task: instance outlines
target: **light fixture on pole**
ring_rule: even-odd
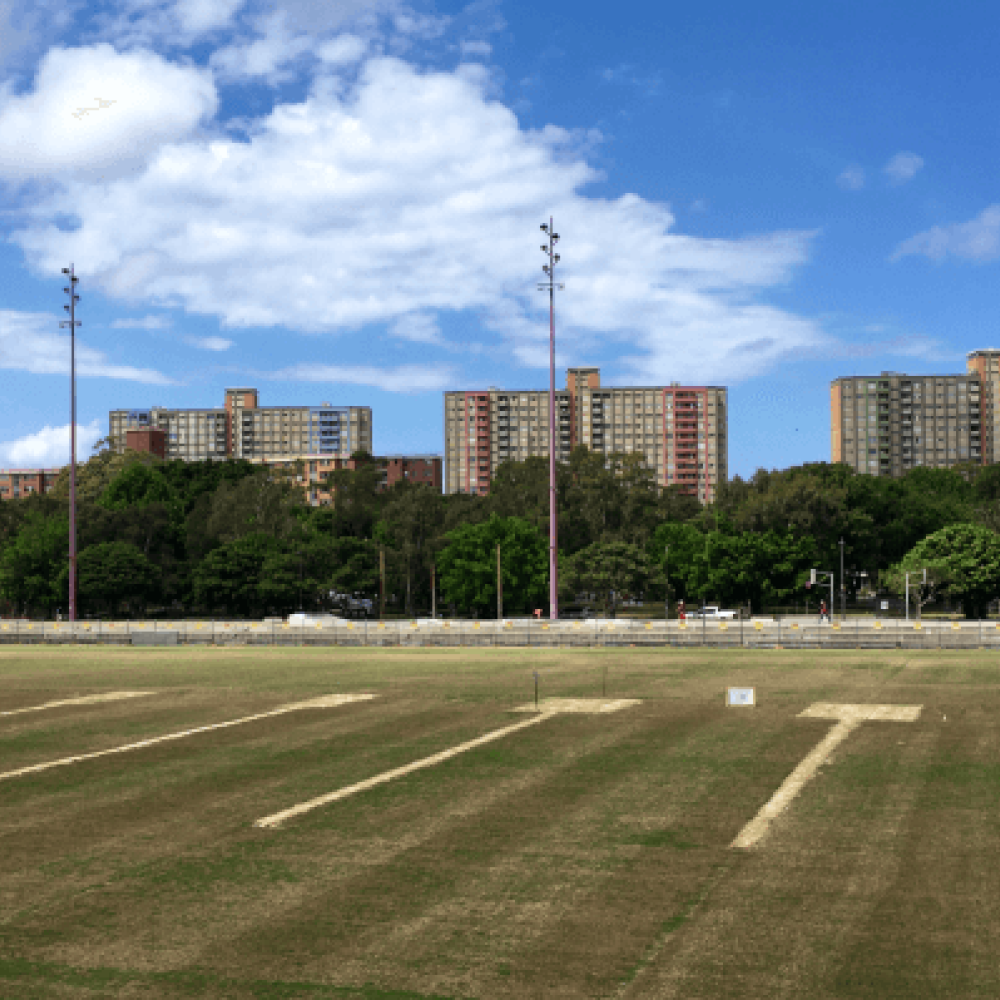
[[[548,224],[544,223],[539,226],[549,241],[540,248],[548,257],[548,263],[542,267],[548,280],[538,285],[539,290],[548,290],[550,302],[550,373],[549,418],[550,486],[550,620],[558,619],[557,511],[556,492],[556,441],[557,437],[555,408],[555,338],[554,315],[554,293],[556,289],[562,290],[564,286],[555,282],[555,268],[561,257],[554,250],[560,236],[554,231],[554,224],[551,216]]]
[[[70,360],[70,477],[69,528],[69,555],[68,604],[69,622],[76,622],[76,569],[77,557],[76,534],[76,405],[75,382],[75,329],[81,322],[75,320],[75,305],[79,298],[75,291],[76,285],[79,279],[75,276],[73,263],[69,268],[63,268],[62,273],[68,275],[70,284],[63,289],[69,296],[69,303],[62,306],[69,314],[69,320],[60,322],[60,327],[69,327],[71,345]]]

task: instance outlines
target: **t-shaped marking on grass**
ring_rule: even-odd
[[[572,699],[548,698],[541,701],[537,708],[532,704],[518,707],[513,711],[537,713],[531,718],[490,732],[467,742],[329,793],[317,797],[255,821],[254,826],[258,828],[276,828],[287,820],[414,772],[445,761],[460,754],[539,723],[556,715],[569,713],[601,714],[618,711],[639,703],[639,700]]]
[[[56,700],[37,705],[10,710],[0,712],[0,718],[60,707],[94,704],[147,696],[157,693],[153,691],[114,691],[66,699]]]
[[[785,780],[777,791],[744,828],[729,847],[734,848],[751,848],[764,836],[773,820],[785,809],[838,745],[864,721],[916,721],[923,706],[899,706],[889,705],[816,703],[800,713],[798,717],[833,719],[838,722]]]
[[[301,702],[288,704],[269,711],[205,726],[168,734],[112,748],[59,759],[25,767],[0,774],[1,781],[110,755],[141,749],[164,742],[176,740],[202,733],[223,729],[300,710],[328,708],[352,702],[373,699],[375,694],[334,694],[320,697]]]

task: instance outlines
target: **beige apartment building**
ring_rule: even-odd
[[[572,449],[580,445],[605,454],[640,452],[661,486],[676,486],[705,502],[713,500],[719,482],[727,478],[727,392],[726,388],[671,385],[666,387],[601,387],[599,368],[572,368],[567,370],[567,389],[556,393],[556,440],[558,461],[567,461]],[[445,493],[486,494],[495,471],[502,462],[549,455],[549,391],[489,389],[445,392]]]
[[[258,405],[258,391],[253,388],[232,388],[225,391],[225,406],[221,409],[168,409],[157,407],[145,410],[114,410],[109,413],[109,433],[114,449],[123,452],[130,431],[150,432],[164,458],[197,461],[232,457],[259,460],[301,455],[347,457],[360,450],[372,452],[372,416],[370,407],[344,407],[323,403],[317,407],[293,406],[262,407]]]
[[[980,373],[972,370],[972,354],[968,374],[912,376],[888,371],[876,376],[840,377],[831,383],[831,461],[847,463],[857,472],[883,476],[900,476],[916,466],[947,467],[960,463],[991,461],[982,445],[983,406]]]

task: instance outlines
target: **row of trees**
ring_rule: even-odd
[[[496,550],[500,545],[504,608],[510,614],[548,607],[548,462],[538,458],[501,465],[487,497],[444,496],[427,486],[404,483],[380,492],[380,471],[374,463],[329,474],[336,500],[332,507],[307,506],[295,471],[279,476],[246,462],[167,463],[148,455],[113,453],[103,448],[78,471],[78,597],[81,614],[142,613],[149,606],[180,613],[254,615],[329,607],[331,592],[379,598],[380,552],[385,559],[389,611],[410,614],[431,607],[432,566],[436,571],[438,604],[463,614],[494,615],[497,601]],[[558,469],[560,598],[564,603],[590,593],[605,607],[613,594],[694,601],[705,599],[757,609],[804,600],[809,568],[839,571],[842,538],[845,578],[852,599],[865,571],[891,589],[901,589],[905,570],[930,570],[927,596],[951,596],[972,616],[1000,591],[1000,468],[917,469],[897,480],[855,474],[844,465],[813,464],[734,480],[720,487],[716,502],[705,506],[673,489],[660,490],[638,455],[602,456],[579,447]],[[6,613],[49,614],[68,605],[68,480],[64,472],[50,494],[0,504],[0,594]]]

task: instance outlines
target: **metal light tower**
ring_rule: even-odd
[[[554,292],[557,288],[562,290],[564,286],[555,282],[555,268],[560,259],[559,254],[555,253],[555,245],[560,237],[554,230],[554,223],[550,216],[549,224],[544,223],[539,226],[549,241],[540,248],[548,257],[548,263],[542,267],[548,279],[537,288],[549,291],[550,307],[550,388],[549,411],[550,489],[550,620],[558,619],[557,511],[556,488],[556,443],[557,437],[555,395],[555,338],[554,315]]]
[[[62,306],[69,314],[69,321],[60,321],[60,327],[69,327],[71,343],[70,374],[70,494],[69,517],[69,550],[68,611],[70,623],[76,621],[76,569],[77,557],[76,534],[76,404],[75,381],[75,329],[81,322],[75,320],[75,305],[79,298],[75,291],[78,280],[74,273],[74,267],[71,263],[70,268],[63,268],[62,273],[68,275],[70,283],[64,290],[69,296],[69,303]]]

